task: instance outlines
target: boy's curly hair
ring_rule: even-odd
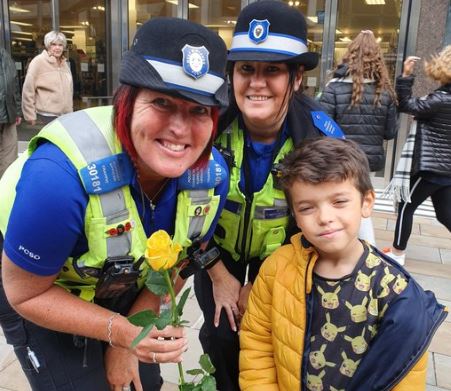
[[[447,45],[438,55],[431,56],[433,57],[428,61],[426,61],[424,66],[426,74],[433,79],[439,82],[443,85],[451,83],[451,45]]]
[[[396,94],[389,78],[388,73],[380,47],[372,31],[368,30],[362,30],[348,46],[347,51],[343,57],[342,62],[348,66],[348,75],[352,75],[353,87],[351,101],[351,107],[360,104],[362,100],[364,81],[365,78],[375,80],[376,84],[376,89],[375,98],[373,104],[376,106],[380,105],[380,96],[383,91],[387,91],[395,103],[397,101]]]
[[[286,155],[281,162],[281,173],[279,178],[279,182],[287,197],[290,205],[291,203],[290,190],[294,182],[300,181],[315,185],[327,182],[342,182],[349,179],[354,182],[355,186],[363,197],[373,189],[369,173],[369,166],[367,157],[358,144],[350,140],[344,139],[336,139],[328,137],[320,137],[322,138],[309,139],[302,142],[301,145]]]

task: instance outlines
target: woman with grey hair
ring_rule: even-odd
[[[22,110],[25,118],[31,125],[35,124],[38,119],[42,124],[47,124],[60,115],[73,111],[73,82],[70,68],[63,53],[66,48],[67,43],[66,38],[63,33],[56,31],[51,31],[45,35],[44,40],[45,50],[30,62],[23,87],[22,96]]]

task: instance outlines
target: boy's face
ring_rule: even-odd
[[[296,180],[290,189],[294,216],[298,226],[308,240],[318,251],[321,256],[325,256],[329,258],[340,259],[344,257],[350,257],[362,250],[358,238],[359,229],[362,217],[369,217],[374,203],[374,192],[370,191],[363,197],[355,186],[353,180],[348,180],[341,182],[325,182],[318,185]]]

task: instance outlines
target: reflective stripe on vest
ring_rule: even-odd
[[[89,163],[114,154],[110,148],[103,134],[98,127],[88,115],[83,111],[78,111],[69,116],[62,116],[59,120],[66,130],[81,153],[85,160]],[[118,188],[110,192],[98,195],[102,210],[108,224],[113,224],[129,218],[129,212],[126,217],[122,214],[118,217],[119,212],[123,211],[126,207],[122,189]],[[129,254],[131,246],[131,236],[130,232],[124,232],[122,235],[110,236],[106,238],[107,244],[107,257],[111,257]]]

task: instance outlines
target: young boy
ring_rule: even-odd
[[[369,175],[367,158],[356,144],[348,140],[323,138],[308,141],[284,159],[280,183],[285,191],[296,222],[302,233],[293,236],[290,244],[280,248],[264,262],[251,293],[248,308],[243,319],[240,335],[240,386],[242,390],[309,390],[313,391],[330,390],[425,390],[427,359],[427,348],[434,333],[446,316],[444,307],[438,304],[432,292],[424,292],[407,271],[373,247],[358,239],[361,218],[370,216],[375,198]]]

